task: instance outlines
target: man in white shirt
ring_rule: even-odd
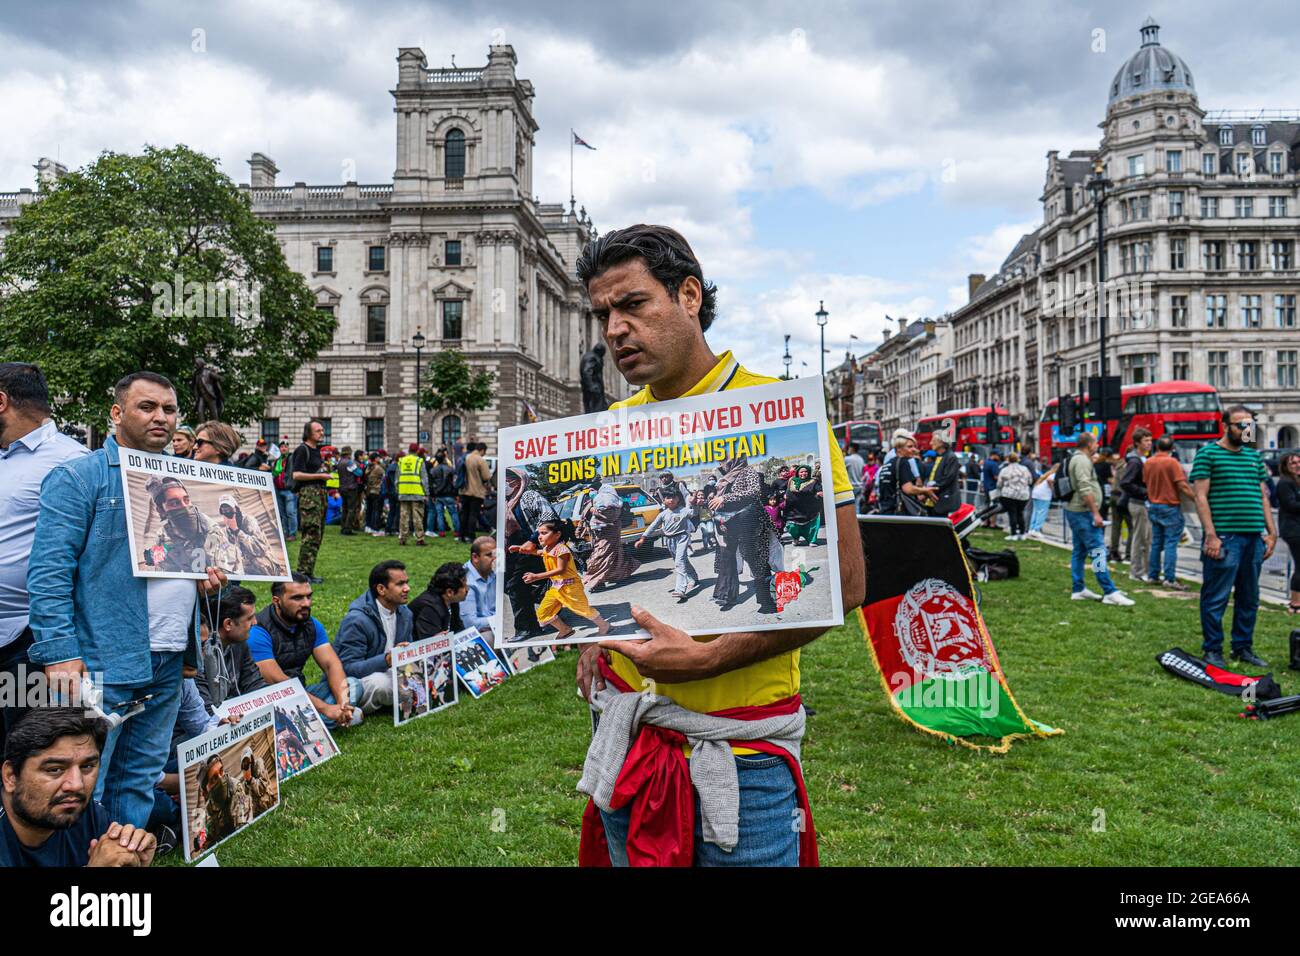
[[[468,594],[460,609],[461,619],[465,625],[475,627],[481,631],[490,631],[496,608],[496,539],[485,535],[475,539],[471,546],[471,558],[464,564],[467,574]]]
[[[39,508],[39,492],[44,476],[58,464],[88,454],[86,447],[59,432],[52,421],[47,384],[39,367],[26,363],[0,362],[0,674],[11,675],[14,687],[27,688],[26,673],[30,670],[41,673],[42,667],[29,668],[27,649],[32,643],[26,578]],[[0,708],[0,753],[8,732],[27,710],[21,703]]]

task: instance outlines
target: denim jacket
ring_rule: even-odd
[[[43,480],[27,583],[31,604],[30,624],[35,640],[28,652],[31,662],[44,665],[81,657],[89,673],[102,672],[107,684],[146,684],[153,675],[148,618],[147,578],[134,576],[128,539],[118,445],[110,436],[102,449],[56,466]],[[197,646],[199,617],[196,601],[192,646]]]

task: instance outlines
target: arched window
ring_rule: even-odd
[[[445,175],[447,179],[464,179],[466,168],[465,137],[463,131],[458,128],[451,128],[446,136]]]
[[[456,441],[460,440],[461,432],[461,421],[459,417],[454,415],[446,415],[442,421],[441,428],[442,444],[450,450]]]

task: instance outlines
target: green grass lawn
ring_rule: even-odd
[[[809,720],[804,759],[823,865],[1209,865],[1300,862],[1299,716],[1260,723],[1238,719],[1239,702],[1166,675],[1153,655],[1175,645],[1197,653],[1200,642],[1196,601],[1130,587],[1134,609],[1069,601],[1068,552],[1039,543],[1020,542],[1021,578],[983,585],[983,612],[1012,689],[1027,715],[1066,731],[1058,738],[1017,742],[1006,756],[976,752],[917,733],[892,714],[855,621],[824,636],[803,652],[803,697],[818,712]],[[337,734],[341,755],[285,785],[279,810],[216,850],[222,865],[573,865],[585,799],[575,789],[589,736],[589,713],[574,691],[574,651],[487,694],[397,729],[384,714]],[[362,591],[371,564],[393,555],[408,561],[415,596],[441,562],[467,558],[468,547],[435,538],[426,549],[361,535],[345,543],[331,526],[321,549],[315,612],[332,636],[349,602]],[[1271,663],[1285,694],[1300,691],[1300,677],[1285,669],[1290,617],[1268,606],[1259,615],[1255,650]],[[1000,547],[1000,537],[979,533],[976,543]]]

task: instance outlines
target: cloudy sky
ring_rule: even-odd
[[[742,0],[577,3],[571,0],[434,3],[256,0],[195,4],[165,0],[19,3],[3,0],[0,24],[0,192],[32,185],[36,158],[49,155],[75,168],[105,149],[125,151],[180,142],[218,157],[233,179],[247,181],[246,158],[255,150],[275,157],[283,183],[389,182],[394,167],[392,99],[398,47],[420,46],[432,67],[482,65],[490,42],[514,45],[520,74],[535,84],[537,193],[547,202],[568,197],[570,126],[598,150],[577,152],[577,196],[602,231],[635,221],[667,222],[686,233],[721,292],[721,316],[710,338],[757,370],[780,372],[783,334],[791,334],[795,372],[818,367],[817,303],[826,300],[828,363],[877,344],[888,316],[939,315],[964,301],[967,273],[994,271],[1018,237],[1037,223],[1046,151],[1096,147],[1111,76],[1139,45],[1138,26],[1148,11],[1161,22],[1161,41],[1189,62],[1205,109],[1300,107],[1300,78],[1294,67],[1298,33],[1291,4],[1261,0],[1234,17],[1221,2],[1048,3],[1041,0],[782,3]]]

